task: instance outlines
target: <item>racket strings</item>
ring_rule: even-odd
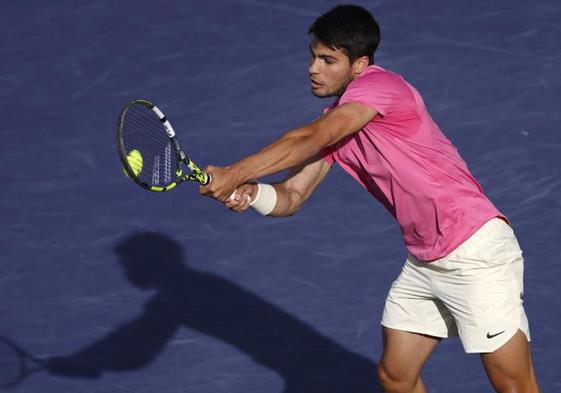
[[[165,186],[175,181],[179,167],[180,157],[167,134],[165,128],[156,114],[150,109],[142,105],[137,104],[130,107],[123,120],[122,136],[124,147],[128,155],[129,163],[134,173],[140,181],[153,186]],[[139,153],[130,153],[136,150]]]

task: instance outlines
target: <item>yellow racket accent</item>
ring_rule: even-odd
[[[165,187],[151,186],[150,189],[151,191],[156,192],[162,192],[170,190],[174,188],[177,184],[176,182],[175,182]]]

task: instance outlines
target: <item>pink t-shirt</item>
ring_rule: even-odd
[[[491,218],[500,217],[509,222],[484,194],[483,189],[470,173],[467,166],[454,147],[431,118],[419,93],[400,76],[373,64],[350,83],[343,95],[334,102],[326,111],[348,102],[360,103],[376,110],[378,114],[361,130],[322,150],[321,155],[332,165],[335,161],[383,204],[399,223],[408,251],[419,260],[430,261],[446,256]]]

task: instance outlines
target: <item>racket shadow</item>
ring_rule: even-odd
[[[115,247],[120,262],[129,281],[138,288],[156,290],[155,295],[147,302],[141,315],[123,324],[99,340],[69,356],[50,358],[48,368],[51,374],[72,377],[84,377],[97,378],[105,371],[129,371],[143,368],[155,360],[179,328],[187,327],[221,340],[244,352],[257,363],[274,371],[285,380],[285,393],[322,392],[376,393],[382,391],[376,381],[376,364],[361,355],[351,352],[298,319],[240,286],[214,274],[193,269],[184,264],[181,245],[164,235],[156,233],[137,233],[131,235]]]

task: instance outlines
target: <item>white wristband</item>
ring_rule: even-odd
[[[275,206],[277,201],[277,195],[276,191],[273,186],[269,185],[270,184],[257,183],[257,192],[250,204],[256,211],[263,215],[267,215],[271,213]]]

